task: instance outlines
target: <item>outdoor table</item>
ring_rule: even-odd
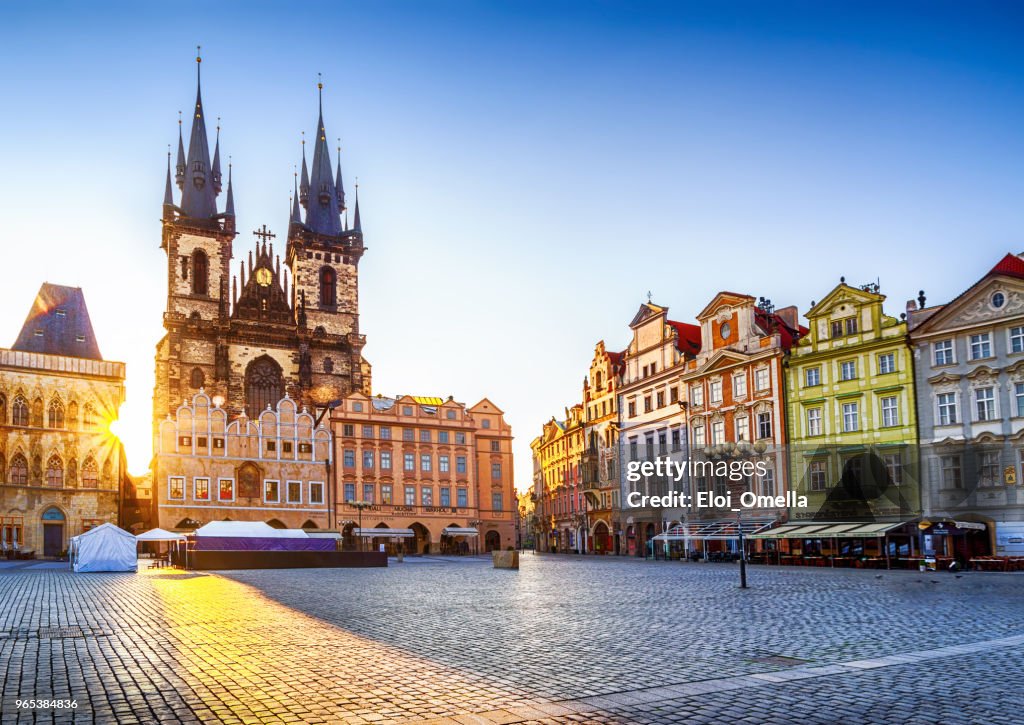
[[[1007,571],[1008,560],[1005,558],[989,557],[971,558],[970,563],[983,571]]]

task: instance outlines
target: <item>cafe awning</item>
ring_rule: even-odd
[[[478,536],[479,531],[475,528],[453,527],[447,527],[442,530],[442,535],[453,536]]]
[[[405,529],[383,528],[357,528],[353,529],[353,536],[369,538],[374,538],[378,537],[385,538],[414,538],[415,534],[412,529],[404,528]]]
[[[855,522],[823,522],[811,524],[785,524],[773,529],[752,534],[750,538],[759,539],[817,539],[840,538],[880,538],[890,531],[906,524],[906,522],[871,523]]]
[[[744,536],[750,536],[769,527],[774,523],[776,519],[758,517],[738,521],[734,519],[727,519],[708,522],[690,522],[677,525],[672,527],[666,531],[653,537],[654,541],[681,541],[693,539],[700,540],[738,540],[741,528]]]

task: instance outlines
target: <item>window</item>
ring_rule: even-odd
[[[628,417],[632,418],[637,416],[636,402],[631,400],[628,404]]]
[[[199,389],[204,386],[205,378],[203,371],[198,367],[192,369],[190,376],[190,386],[194,389]]]
[[[934,366],[949,365],[954,363],[954,352],[952,339],[934,343]]]
[[[769,372],[768,368],[757,368],[754,373],[755,391],[764,391],[770,388]]]
[[[761,493],[765,496],[775,496],[774,468],[768,467],[760,478],[761,484]]]
[[[271,440],[266,442],[266,450],[269,452],[276,452],[276,441]],[[206,439],[197,439],[200,441],[203,441]],[[200,442],[199,445],[204,445]]]
[[[459,474],[465,474],[467,471],[467,458],[464,456],[456,456],[456,472]]]
[[[718,445],[725,442],[725,425],[724,421],[716,421],[712,423],[712,445]]]
[[[336,273],[333,268],[324,266],[321,270],[319,275],[320,287],[320,307],[335,307],[337,298],[336,289]]]
[[[502,466],[500,462],[498,463],[492,463],[491,468],[491,476],[493,481],[500,481],[502,478]]]
[[[703,389],[702,385],[694,385],[690,387],[690,400],[692,406],[703,406]]]
[[[957,423],[957,412],[956,393],[941,393],[936,396],[939,421],[939,425],[951,425]]]
[[[745,397],[747,392],[747,379],[745,373],[739,373],[732,376],[733,392],[734,397]]]
[[[354,436],[354,425],[350,424],[343,424],[343,437],[350,437]]]
[[[269,407],[274,408],[283,396],[283,389],[281,368],[274,360],[267,356],[263,356],[251,362],[245,372],[246,412],[250,419],[258,419],[259,415]]]
[[[364,450],[362,456],[362,466],[364,470],[369,469],[373,469],[375,461],[375,454],[373,450]]]
[[[65,427],[64,405],[59,401],[55,399],[49,403],[48,410],[48,427],[62,429]]]
[[[424,506],[433,506],[433,489],[430,487],[422,487],[421,492],[421,504]]]
[[[821,384],[820,373],[820,367],[814,367],[805,369],[805,387],[813,387]]]
[[[324,484],[321,482],[309,482],[309,504],[324,504]]]
[[[1020,417],[1024,417],[1024,383],[1014,383],[1014,392],[1016,404],[1016,416]]]
[[[456,445],[466,445],[466,434],[463,432],[456,432],[455,437],[455,441]]]
[[[699,447],[704,446],[706,442],[705,433],[705,426],[702,424],[695,424],[693,430],[693,436],[694,446]]]
[[[27,401],[20,395],[15,398],[11,408],[12,412],[12,425],[19,426],[29,426],[29,410]]]
[[[489,419],[485,419],[481,421],[481,424],[482,428],[487,429],[491,428],[491,420]]]
[[[322,366],[323,372],[328,374],[333,373],[334,369],[334,363],[332,358],[326,357],[322,362]]]
[[[665,395],[664,391],[658,391],[656,394],[656,408],[659,409],[663,408],[665,405]]]
[[[286,486],[286,497],[287,503],[297,504],[302,502],[302,485],[301,481],[287,481]]]
[[[995,394],[993,386],[992,387],[980,388],[975,391],[976,409],[976,420],[980,422],[995,420]]]
[[[822,408],[811,408],[807,410],[807,436],[817,436],[822,435]]]
[[[343,452],[343,466],[350,468],[355,466],[355,449],[345,449]]]
[[[451,507],[451,489],[448,487],[441,487],[440,490],[440,496],[439,500],[440,506],[445,507]]]
[[[855,432],[859,430],[859,418],[858,403],[846,403],[842,404],[843,428],[843,432]]]
[[[383,470],[390,470],[392,467],[392,455],[391,451],[381,451],[380,456],[380,468]]]
[[[457,507],[462,508],[468,507],[468,489],[460,487],[461,488],[457,488]]]
[[[355,490],[355,484],[350,482],[344,483],[343,492],[343,498],[345,502],[350,502],[355,501],[356,497]]]
[[[898,400],[896,396],[884,397],[881,400],[882,427],[893,427],[899,425]]]
[[[448,444],[449,442],[450,435],[449,431],[438,431],[438,443],[443,444]]]
[[[681,431],[678,427],[671,430],[671,441],[672,451],[679,451],[681,448]]]
[[[1000,465],[998,452],[992,451],[984,451],[979,454],[978,461],[978,486],[994,486],[998,484],[1000,479],[999,473]]]
[[[629,444],[630,456],[630,460],[634,461],[639,460],[638,447],[638,439],[635,437],[631,437]]]
[[[387,505],[391,505],[393,500],[392,495],[392,486],[389,484],[381,484],[381,502]]]
[[[193,499],[201,501],[210,501],[210,480],[207,478],[194,478],[193,483]]]
[[[903,471],[901,454],[896,453],[882,455],[882,460],[886,468],[890,482],[895,485],[901,485],[903,481],[902,476]]]
[[[858,330],[857,319],[856,317],[852,317],[845,320],[845,329],[846,335],[851,335],[856,334]]]
[[[264,480],[264,501],[270,503],[278,503],[280,500],[280,485],[278,480]]]
[[[737,416],[735,419],[735,439],[737,442],[749,440],[749,420],[747,416]]]
[[[856,360],[851,360],[849,361],[845,361],[841,363],[840,378],[843,381],[853,380],[857,377],[856,366]]]
[[[446,411],[446,418],[450,420],[455,420],[457,417],[457,412],[454,410],[450,409]]]
[[[403,471],[415,471],[415,454],[411,453],[405,453],[403,460]]]
[[[380,426],[379,431],[379,438],[382,440],[391,440],[392,437],[391,432],[391,428],[388,426]]]
[[[184,477],[170,477],[168,485],[168,499],[179,500],[184,499],[184,493],[185,481]]]
[[[373,425],[363,425],[361,430],[361,434],[363,438],[373,438]]]
[[[96,488],[99,484],[99,470],[95,459],[90,456],[84,461],[81,471],[81,482],[83,487],[88,488]]]
[[[833,320],[830,325],[831,335],[832,338],[837,338],[842,336],[843,332],[842,321],[840,320]]]
[[[431,430],[427,429],[421,429],[419,438],[421,442],[430,443],[432,440]]]
[[[679,392],[678,387],[673,386],[669,392],[669,398],[670,404],[676,404],[679,399]]]
[[[415,504],[416,490],[414,486],[406,486],[404,489],[404,500],[406,506],[414,506]]]
[[[824,491],[827,487],[827,474],[825,461],[812,461],[809,465],[808,472],[810,491]]]
[[[990,333],[984,333],[971,335],[969,339],[970,359],[974,360],[991,357],[991,342]]]
[[[372,483],[363,483],[363,501],[372,504],[375,502],[375,485]]]
[[[709,398],[711,403],[720,403],[722,400],[722,383],[720,379],[709,381]]]
[[[422,472],[430,472],[432,469],[432,456],[429,454],[421,454],[420,459],[420,468]]]
[[[411,406],[402,406],[402,415],[405,416],[412,416],[413,414],[413,410]]]
[[[643,400],[644,404],[644,412],[646,413],[652,411],[652,399],[650,395],[646,395]]]
[[[62,460],[59,456],[53,455],[48,460],[45,475],[47,487],[62,487],[64,482],[64,469]]]
[[[499,512],[503,510],[503,494],[500,492],[493,492],[492,495],[492,511]]]
[[[194,249],[192,256],[192,293],[198,295],[207,295],[209,287],[208,282],[208,258],[204,250],[200,249]]]
[[[1017,353],[1024,352],[1024,326],[1011,327],[1009,332],[1010,338],[1010,353]]]
[[[235,480],[228,478],[227,480],[223,478],[218,480],[218,501],[233,501],[235,498]]]
[[[450,460],[448,455],[439,455],[438,460],[438,468],[439,472],[444,473],[450,473]]]
[[[359,413],[363,412],[363,403],[361,402],[354,402],[353,405],[353,411],[355,412],[359,412]]]
[[[414,439],[415,434],[414,429],[409,428],[405,428],[402,432],[403,441],[412,442],[415,438]]]
[[[658,455],[664,455],[667,451],[667,431],[663,429],[658,432]]]
[[[880,374],[886,374],[895,372],[895,353],[883,353],[878,356],[878,366]]]

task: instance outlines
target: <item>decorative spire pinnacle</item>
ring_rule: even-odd
[[[305,223],[308,228],[319,234],[334,236],[341,234],[339,199],[331,167],[322,110],[322,93],[323,83],[320,79],[317,84],[319,96],[319,113],[316,138],[306,197],[306,214]]]
[[[215,193],[219,195],[222,188],[222,176],[220,160],[219,142],[220,124],[220,116],[217,119],[215,147],[212,171],[212,177]]]
[[[338,138],[337,155],[337,167],[335,184],[336,190],[338,209],[339,213],[344,212],[346,208],[345,203],[345,197],[340,162],[340,138]]]
[[[210,158],[201,94],[200,73],[201,57],[197,46],[197,95],[192,121],[190,140],[185,168],[181,208],[186,217],[204,220],[212,218],[217,214],[215,184]]]
[[[168,143],[167,156],[167,169],[163,205],[166,207],[173,206],[173,194],[171,178],[171,148]]]
[[[182,133],[182,113],[180,110],[178,113],[179,139],[176,164],[176,174],[175,176],[177,185],[180,191],[184,185],[186,161],[183,144]]]
[[[307,205],[309,186],[309,177],[306,160],[305,149],[305,133],[303,130],[302,135],[302,159],[301,182],[299,189],[299,200],[303,207]]]
[[[361,224],[358,192],[359,186],[357,177],[355,185],[355,199],[353,223],[352,231],[361,232]]]
[[[229,169],[227,188],[225,211],[226,215],[234,217],[235,213],[233,197],[232,180],[232,165],[231,158],[230,156],[228,165]]]
[[[294,194],[290,199],[290,222],[294,223],[301,224],[301,215],[299,203],[299,194],[297,176],[297,172],[293,172]]]

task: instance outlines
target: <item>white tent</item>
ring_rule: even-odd
[[[309,538],[305,531],[298,529],[276,529],[263,522],[229,521],[213,521],[197,529],[194,532],[197,537],[235,537],[258,538]]]
[[[186,537],[182,534],[170,532],[160,528],[156,528],[135,537],[138,542],[152,542],[175,541],[185,541]]]
[[[105,523],[71,539],[71,556],[74,572],[120,572],[137,570],[136,537],[111,523]]]

